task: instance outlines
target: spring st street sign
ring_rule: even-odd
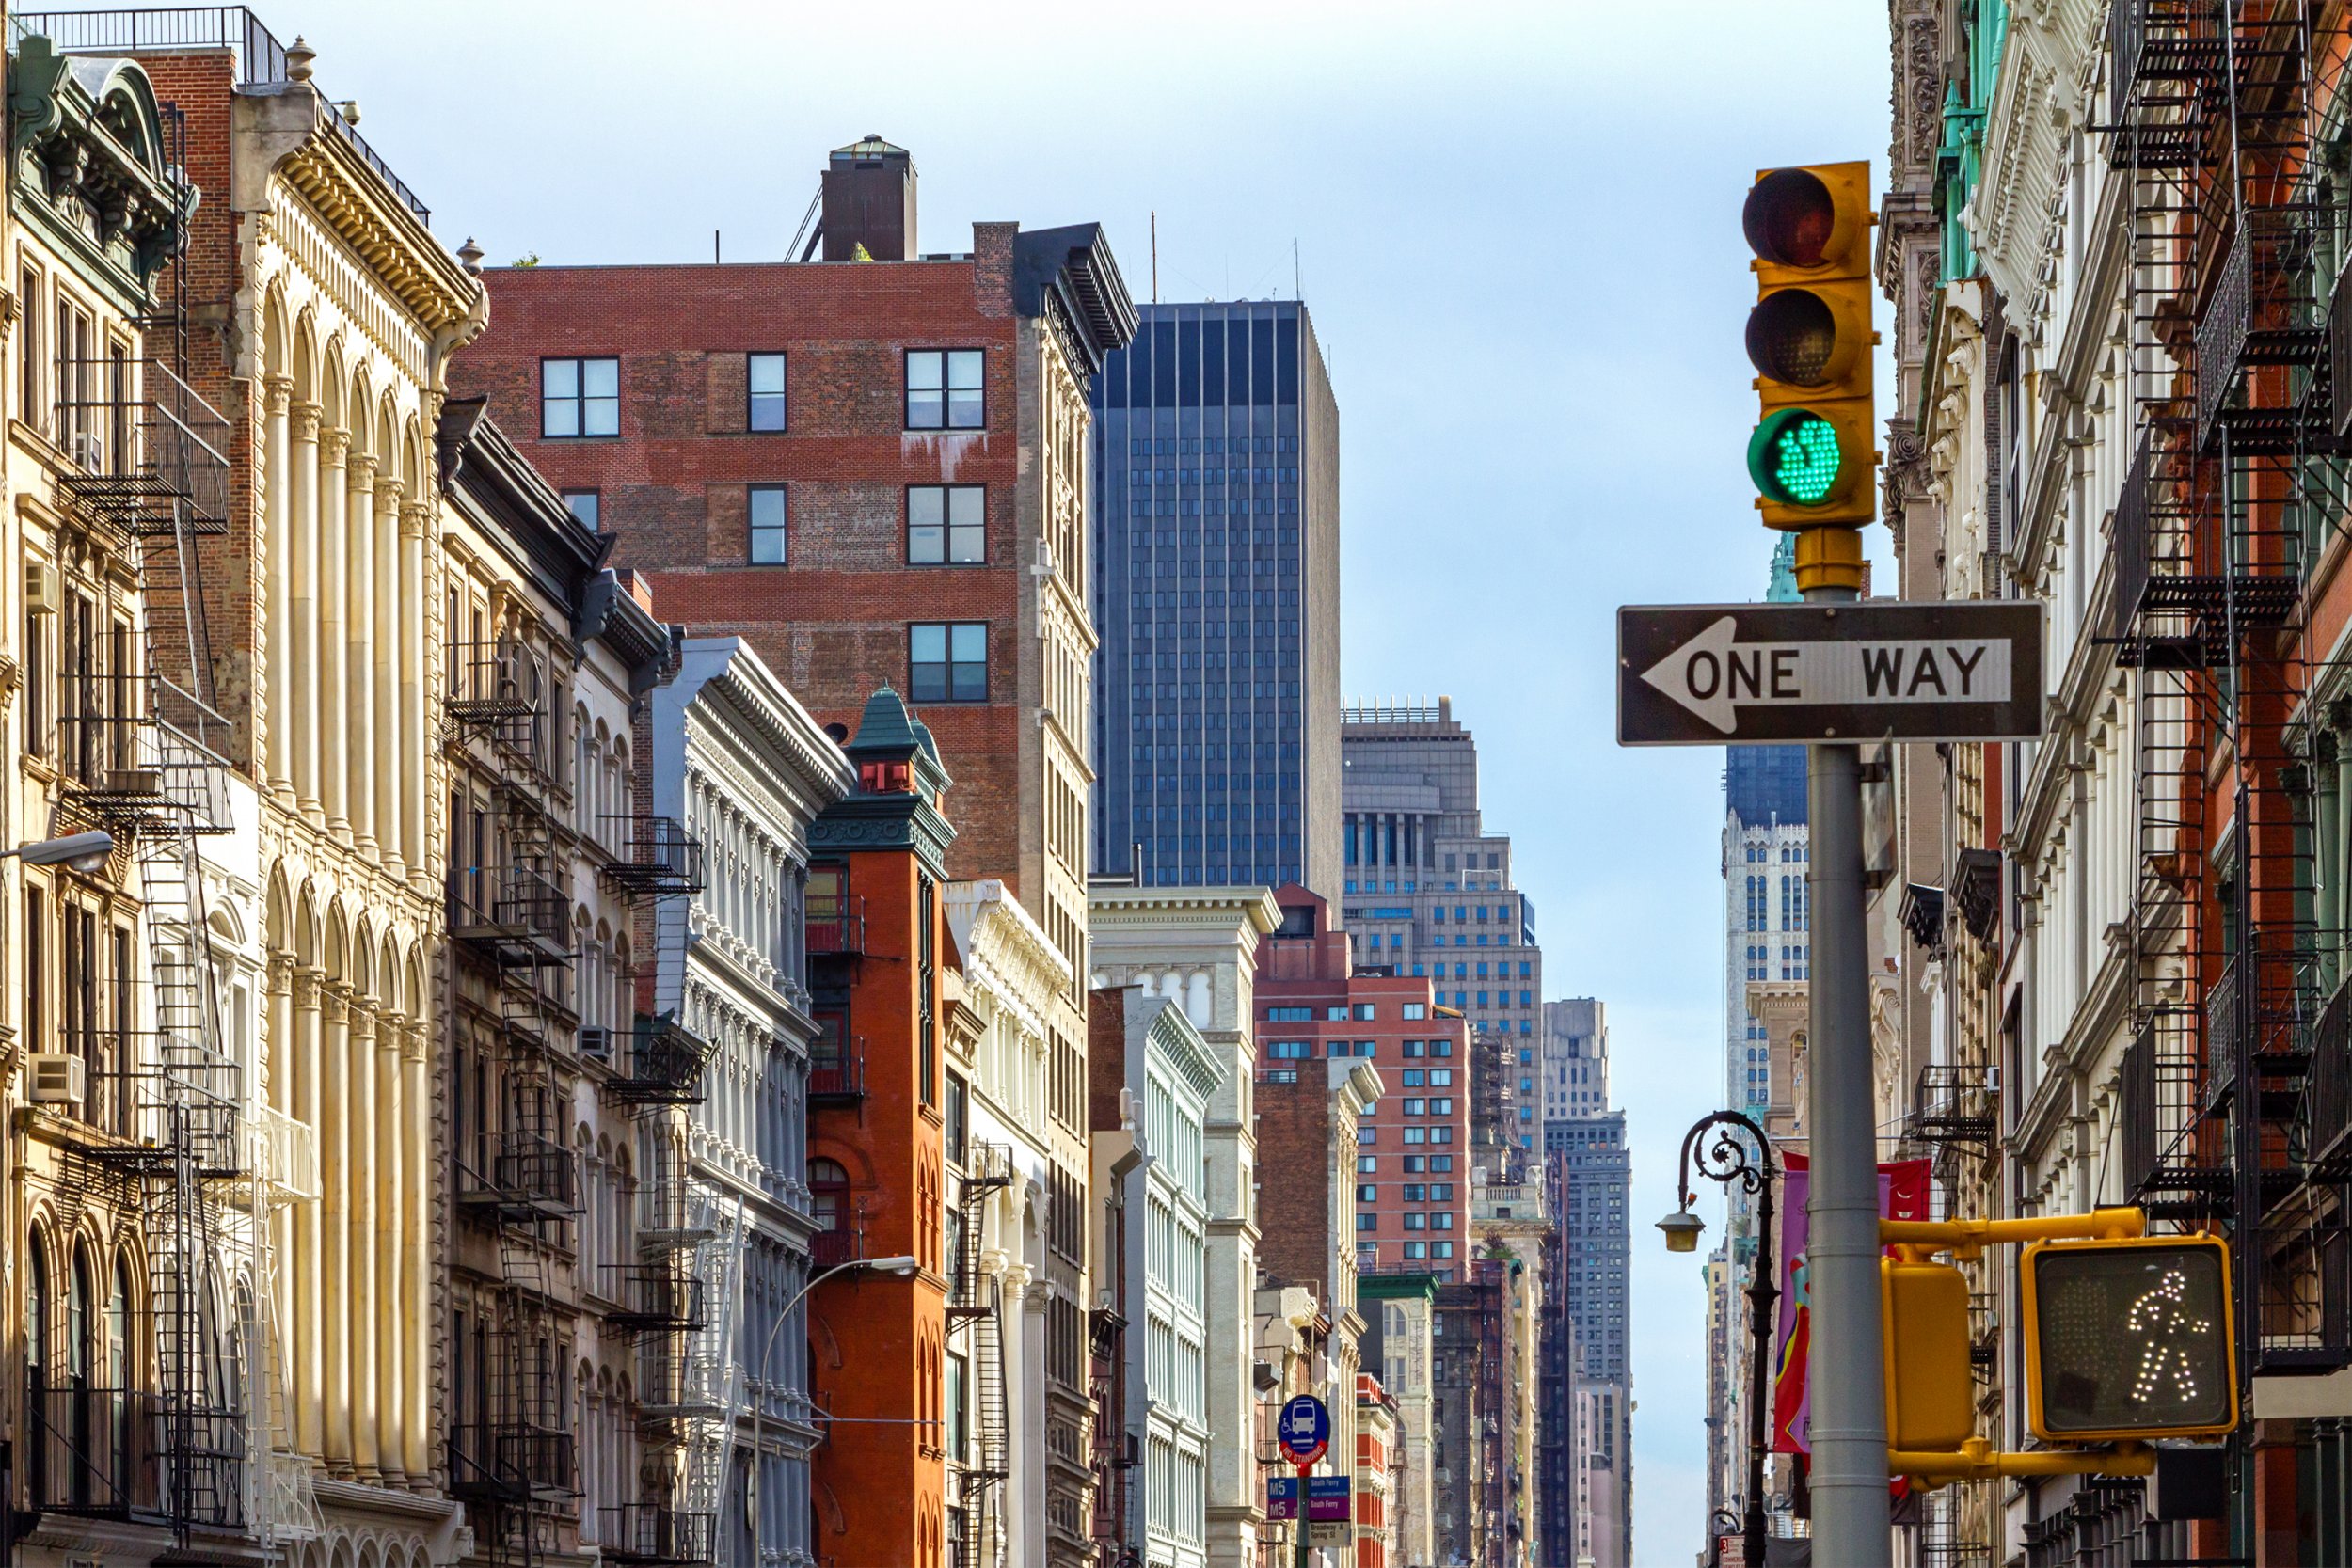
[[[1919,603],[1858,601],[1839,604],[1624,607],[1619,610],[1618,731],[1621,745],[1648,745],[2025,739],[2040,735],[2042,702],[2042,610],[2036,603],[2009,601]]]

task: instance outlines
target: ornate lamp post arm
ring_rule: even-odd
[[[1763,1482],[1774,1311],[1778,1296],[1773,1227],[1776,1170],[1768,1137],[1756,1123],[1739,1112],[1721,1111],[1702,1118],[1686,1132],[1679,1159],[1677,1194],[1685,1211],[1697,1196],[1689,1187],[1694,1149],[1698,1151],[1697,1172],[1729,1189],[1734,1183],[1757,1197],[1758,1249],[1746,1294],[1750,1309],[1751,1349],[1748,1476],[1743,1529],[1745,1568],[1764,1568],[1766,1537]]]

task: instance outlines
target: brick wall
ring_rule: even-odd
[[[988,702],[922,706],[955,784],[946,807],[960,834],[948,859],[951,875],[1019,878],[1022,753],[1036,738],[1020,721],[1016,677],[1026,562],[1019,541],[1014,495],[1030,433],[1019,427],[1009,273],[1013,225],[979,225],[972,261],[500,269],[490,271],[491,327],[452,365],[455,391],[486,396],[501,425],[558,489],[598,491],[601,528],[618,537],[612,563],[647,572],[667,617],[704,634],[743,636],[820,721],[852,724],[866,697],[884,680],[909,692],[907,625],[923,621],[984,621],[990,628]],[[986,350],[986,430],[950,435],[905,431],[902,353],[913,346]],[[906,563],[905,487],[943,482],[986,485],[986,563],[950,568]],[[568,356],[617,356],[622,362],[618,438],[541,438],[539,361]],[[745,430],[744,356],[755,351],[787,355],[787,430]],[[787,486],[787,564],[748,565],[747,487],[757,483]]]
[[[1258,1169],[1259,1261],[1262,1273],[1274,1284],[1312,1285],[1321,1300],[1328,1301],[1327,1271],[1334,1215],[1348,1209],[1327,1186],[1334,1132],[1332,1095],[1320,1063],[1306,1063],[1295,1084],[1261,1080],[1257,1086],[1257,1145],[1264,1153]]]

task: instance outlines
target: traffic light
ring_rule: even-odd
[[[2041,1440],[2059,1442],[2219,1436],[2238,1424],[2237,1389],[2228,1247],[2217,1237],[2176,1236],[2121,1240],[2044,1242],[2026,1248],[2022,1261],[2029,1428]]]
[[[1741,224],[1756,259],[1758,295],[1745,329],[1747,352],[1758,373],[1759,420],[1748,446],[1748,465],[1766,525],[1799,531],[1798,561],[1800,586],[1860,586],[1862,553],[1857,529],[1875,519],[1876,480],[1870,230],[1876,220],[1868,206],[1869,172],[1867,161],[1774,169],[1761,172],[1746,198]]]

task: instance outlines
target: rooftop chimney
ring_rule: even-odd
[[[915,255],[916,236],[915,173],[908,151],[871,134],[857,142],[833,151],[822,178],[822,259],[828,262],[857,260],[903,261]]]

